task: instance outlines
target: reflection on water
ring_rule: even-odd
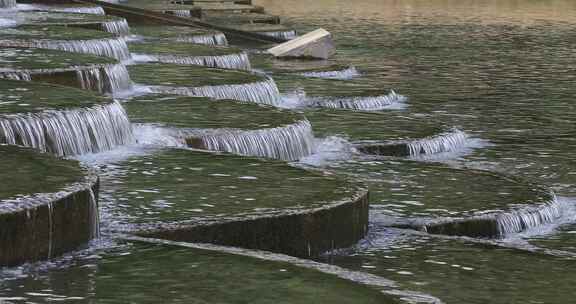
[[[302,33],[320,26],[335,34],[338,53],[334,61],[353,65],[362,73],[362,77],[340,83],[325,81],[306,81],[283,75],[278,82],[281,90],[303,89],[308,96],[331,93],[331,86],[354,95],[363,95],[374,89],[394,89],[409,97],[409,108],[379,114],[382,120],[359,119],[364,115],[324,114],[317,111],[307,113],[317,133],[360,139],[382,139],[424,134],[434,126],[456,126],[492,144],[446,162],[453,166],[476,168],[508,174],[551,187],[564,196],[574,196],[576,180],[573,152],[576,142],[573,123],[576,119],[573,97],[576,93],[575,67],[572,56],[576,42],[575,1],[343,1],[339,0],[309,1],[298,0],[286,1],[258,0],[257,4],[265,6],[273,13],[286,16]],[[529,243],[543,248],[533,251],[506,249],[464,243],[458,240],[408,236],[401,232],[375,228],[368,244],[347,255],[333,257],[336,264],[389,277],[407,287],[414,288],[441,298],[448,303],[569,303],[575,295],[567,281],[576,278],[571,272],[576,235],[571,226],[554,233],[554,227],[541,227],[530,234]],[[526,195],[532,189],[465,172],[445,170],[418,164],[402,166],[386,160],[362,160],[332,165],[339,172],[354,175],[368,182],[372,191],[373,225],[378,228],[388,216],[439,216],[492,208]],[[269,69],[280,65],[272,61],[254,64]],[[360,134],[355,126],[363,127],[368,136]],[[562,258],[555,256],[559,249],[566,251]],[[412,117],[409,123],[397,123]]]

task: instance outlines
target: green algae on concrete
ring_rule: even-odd
[[[105,204],[108,213],[113,214],[119,224],[112,229],[123,231],[133,231],[139,235],[179,241],[207,242],[273,251],[298,256],[314,256],[331,249],[350,246],[363,237],[367,230],[368,211],[366,192],[359,186],[333,176],[310,172],[290,166],[284,162],[263,160],[254,158],[179,150],[168,150],[149,155],[134,157],[108,167],[110,171],[103,176]]]
[[[257,258],[199,249],[164,246],[156,246],[137,244],[130,244],[120,248],[81,259],[76,263],[65,268],[50,270],[39,275],[3,281],[1,285],[0,297],[17,297],[33,302],[42,302],[51,296],[36,291],[50,289],[50,294],[65,295],[58,299],[74,301],[83,300],[93,303],[124,303],[128,302],[149,304],[162,302],[181,303],[274,303],[285,304],[313,303],[319,299],[335,303],[399,303],[375,289],[325,273],[279,261],[267,261]],[[56,282],[74,282],[74,284],[53,284]]]
[[[85,40],[109,39],[115,37],[115,35],[107,32],[73,27],[69,27],[61,25],[22,25],[14,28],[0,28],[0,41],[21,40],[47,41],[56,40],[63,41],[72,40],[70,41]]]
[[[23,71],[27,71],[31,73],[49,73],[52,71],[72,71],[81,69],[84,67],[92,67],[118,63],[115,59],[105,57],[86,54],[73,53],[55,50],[46,49],[24,48],[15,48],[7,47],[0,49],[0,74],[6,72]]]
[[[271,128],[292,124],[304,119],[303,115],[269,106],[223,100],[216,101],[203,97],[187,97],[171,95],[147,95],[135,98],[123,104],[129,116],[133,123],[155,123],[171,127],[191,129],[218,129],[255,130]]]
[[[66,87],[35,82],[30,82],[11,80],[0,80],[0,99],[3,103],[0,103],[0,115],[7,115],[21,113],[31,113],[52,110],[58,110],[85,107],[89,107],[99,104],[108,104],[112,102],[111,99],[95,95],[87,91]]]
[[[98,234],[97,196],[93,193],[98,191],[98,178],[75,161],[66,160],[28,148],[4,145],[0,145],[0,156],[2,160],[0,167],[0,226],[0,266],[13,266],[26,262],[49,258],[76,249]]]
[[[194,66],[187,66],[172,64],[140,64],[136,65],[127,66],[133,81],[137,83],[159,86],[199,87],[206,86],[227,85],[251,83],[265,80],[265,77],[242,71],[225,70]]]
[[[168,56],[190,57],[205,56],[219,56],[243,53],[243,50],[235,48],[203,45],[197,44],[192,44],[180,42],[145,42],[143,43],[133,43],[129,44],[129,48],[132,53],[161,55]]]

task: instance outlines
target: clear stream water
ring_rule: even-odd
[[[279,105],[309,120],[315,137],[314,153],[292,165],[359,180],[371,190],[370,234],[356,246],[327,254],[318,261],[390,279],[402,290],[412,290],[441,299],[445,303],[573,303],[575,298],[576,236],[576,168],[574,160],[576,107],[574,103],[576,77],[573,50],[576,45],[576,3],[572,1],[372,0],[352,1],[334,0],[256,0],[270,12],[281,16],[301,34],[321,26],[334,34],[338,52],[334,59],[326,62],[286,62],[267,59],[249,50],[252,68],[273,78],[283,96]],[[147,303],[170,302],[193,303],[337,303],[380,302],[379,297],[349,282],[326,277],[283,263],[258,263],[251,259],[201,251],[111,241],[106,234],[89,249],[54,260],[0,271],[0,301],[40,303],[59,300],[86,303]],[[317,176],[307,177],[280,162],[258,163],[249,158],[205,155],[189,159],[186,150],[162,151],[162,147],[183,145],[172,136],[179,132],[179,122],[160,116],[157,124],[144,123],[133,127],[137,143],[99,154],[82,155],[79,160],[101,168],[104,188],[100,200],[103,232],[148,217],[158,220],[158,214],[181,215],[210,213],[215,206],[209,200],[214,197],[233,208],[271,207],[262,203],[271,198],[279,205],[296,197],[316,197],[316,191],[333,184],[319,179],[319,186],[299,192]],[[553,222],[493,240],[435,235],[416,230],[392,228],[393,224],[489,214],[506,208],[525,208],[517,203],[539,203],[544,189],[553,189],[563,214]],[[465,134],[465,144],[443,153],[401,158],[362,155],[354,149],[357,143],[430,137],[455,128]],[[391,90],[408,98],[400,103],[374,112],[305,107],[307,100],[361,99],[388,95]],[[196,190],[198,199],[191,208],[185,201],[191,198],[177,183],[190,177],[189,170],[201,185],[221,188]],[[298,69],[343,64],[343,74],[328,73],[330,79],[304,77]],[[268,111],[246,107],[230,123]],[[132,104],[126,107],[132,119],[139,113]],[[258,193],[250,193],[250,184],[258,183]],[[216,114],[221,108],[197,110]],[[163,77],[182,77],[163,70]]]

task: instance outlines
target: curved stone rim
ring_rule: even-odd
[[[79,181],[63,186],[58,192],[46,193],[38,193],[21,198],[1,200],[0,204],[14,204],[15,208],[8,210],[0,210],[0,221],[3,225],[0,235],[0,265],[5,266],[14,266],[26,262],[46,259],[75,249],[85,244],[92,239],[99,237],[98,200],[99,179],[93,169],[79,164],[83,175]],[[40,230],[38,226],[45,227]]]

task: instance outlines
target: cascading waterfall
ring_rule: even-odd
[[[221,33],[215,33],[210,35],[184,36],[178,37],[175,41],[181,42],[197,44],[227,46],[228,42],[225,34]]]
[[[126,36],[130,34],[130,28],[128,23],[126,19],[122,19],[122,20],[103,22],[102,25],[102,30],[103,30],[110,33],[116,34],[122,36]]]
[[[290,30],[286,31],[280,31],[260,32],[256,32],[259,34],[272,37],[286,40],[290,40],[295,38],[298,36],[296,31],[294,30]]]
[[[91,69],[85,69],[77,70],[76,72],[81,83],[82,89],[93,90],[102,93],[116,93],[129,90],[132,88],[133,84],[128,71],[123,64],[113,64]]]
[[[258,82],[243,84],[224,85],[197,87],[176,87],[154,86],[150,87],[151,90],[160,93],[168,93],[187,96],[200,97],[208,97],[216,99],[229,99],[278,106],[281,102],[281,97],[278,89],[273,79],[267,78],[266,80]]]
[[[0,8],[13,8],[17,6],[17,4],[16,0],[0,0]]]
[[[29,72],[19,71],[15,71],[13,72],[0,72],[0,79],[23,80],[21,81],[31,81],[31,75]]]
[[[310,106],[326,108],[334,108],[369,111],[373,111],[385,109],[391,106],[404,103],[408,98],[399,94],[392,90],[389,94],[377,96],[355,97],[306,97],[306,101]]]
[[[45,152],[50,152],[61,156],[78,155],[88,153],[94,153],[112,149],[117,146],[128,144],[134,141],[131,124],[122,105],[117,102],[104,105],[96,105],[89,108],[57,111],[53,110],[34,113],[7,114],[0,117],[0,142],[10,144],[21,145],[36,148]]]
[[[243,53],[211,56],[198,56],[190,57],[167,55],[155,55],[133,54],[135,60],[139,58],[145,59],[145,61],[155,62],[170,63],[186,65],[196,65],[217,68],[228,69],[251,70],[251,64],[248,56],[244,51]]]
[[[0,46],[11,47],[26,47],[52,49],[80,53],[91,54],[110,57],[123,61],[131,58],[126,41],[122,38],[116,38],[93,40],[72,40],[68,41],[64,40],[42,41],[42,40],[35,41],[29,40],[25,41],[13,40],[2,40],[0,37]]]
[[[518,233],[544,225],[553,223],[561,217],[563,213],[563,206],[557,199],[556,195],[553,192],[549,201],[544,204],[524,208],[496,215],[495,218],[497,225],[500,238],[514,233]]]
[[[90,239],[95,239],[100,238],[100,222],[98,204],[95,194],[92,188],[89,188],[89,192],[90,216],[90,225],[91,229],[90,230],[91,234],[90,235]]]
[[[306,77],[332,79],[345,80],[360,76],[360,72],[354,67],[348,67],[347,69],[335,71],[327,71],[309,72],[299,73],[298,75]]]
[[[409,150],[410,156],[417,156],[421,154],[430,154],[455,151],[465,146],[469,136],[464,132],[454,128],[453,130],[437,135],[409,142],[407,144]]]
[[[304,120],[291,125],[269,129],[249,131],[244,131],[226,130],[214,135],[207,135],[202,137],[202,141],[205,147],[209,150],[223,151],[241,155],[265,157],[291,161],[300,159],[312,154],[314,146],[314,138],[310,121]]]
[[[180,17],[191,17],[191,14],[190,10],[168,10],[163,12],[165,13]]]
[[[102,7],[96,6],[92,6],[80,7],[76,6],[66,7],[45,5],[35,4],[23,4],[18,6],[18,11],[35,10],[40,10],[53,12],[70,13],[88,14],[97,15],[105,15],[105,12]]]

